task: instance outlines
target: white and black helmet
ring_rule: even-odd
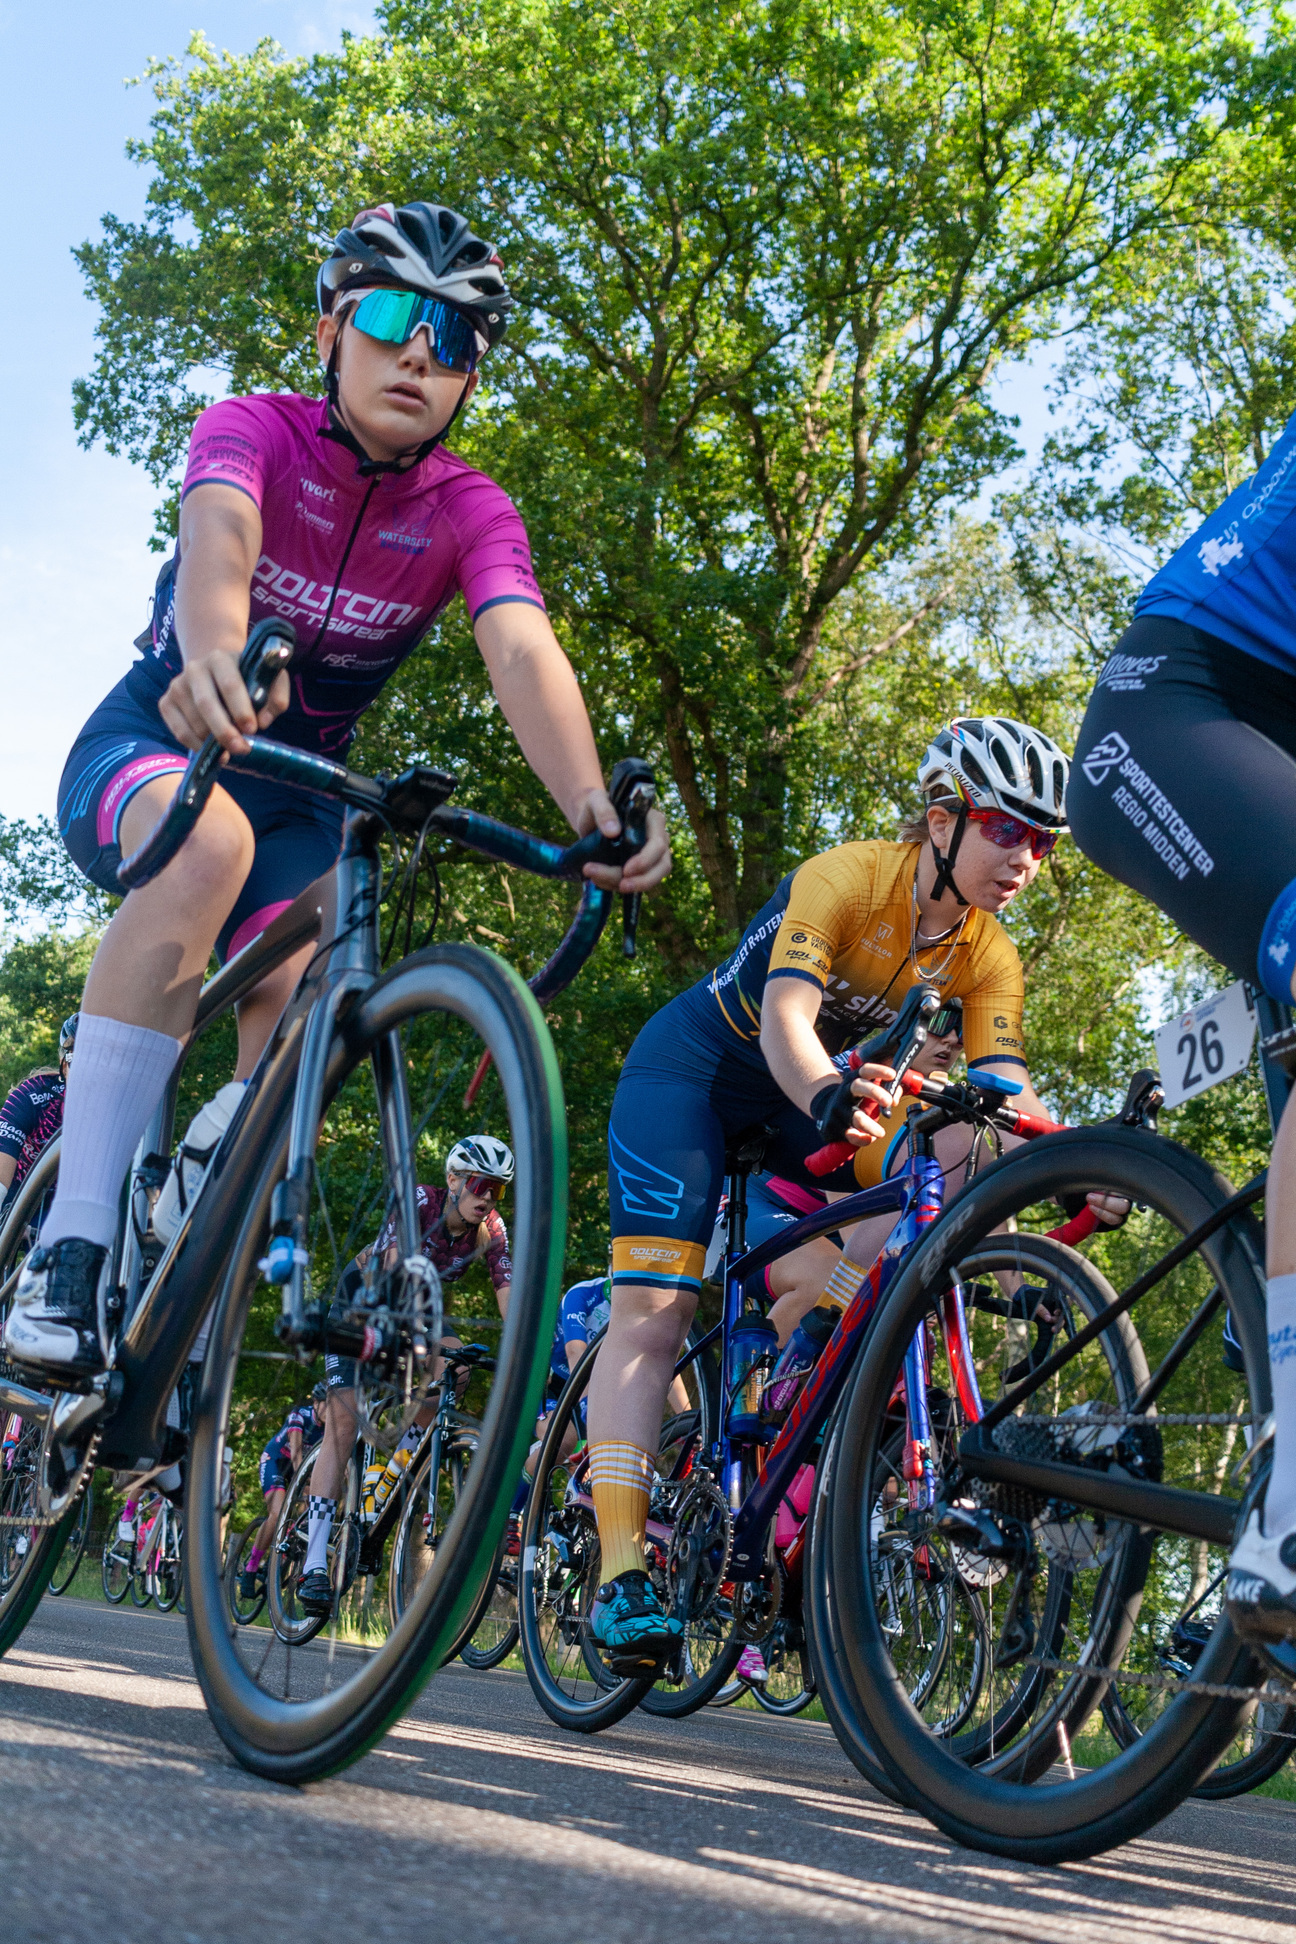
[[[504,1182],[514,1179],[515,1165],[513,1153],[504,1142],[488,1134],[479,1134],[464,1138],[452,1148],[446,1159],[447,1178],[452,1174],[464,1175],[476,1173]]]
[[[318,271],[317,295],[320,314],[329,315],[338,297],[350,289],[390,286],[409,289],[449,302],[471,313],[484,339],[483,350],[495,346],[506,333],[508,313],[515,307],[504,278],[501,258],[493,245],[475,236],[466,217],[447,207],[421,201],[399,206],[384,203],[361,211],[335,238],[331,253]]]
[[[928,804],[954,800],[972,809],[998,808],[1042,830],[1064,832],[1067,827],[1065,803],[1070,761],[1061,748],[1048,735],[1012,719],[990,716],[953,719],[930,743],[919,769],[919,783]]]

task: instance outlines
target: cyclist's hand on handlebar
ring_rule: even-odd
[[[291,696],[287,671],[278,676],[260,713],[254,711],[240,671],[238,653],[219,649],[188,663],[160,698],[159,709],[165,723],[183,746],[196,751],[209,736],[214,737],[227,754],[246,754],[248,738],[268,725],[287,708]]]
[[[887,1129],[868,1113],[868,1106],[875,1104],[885,1109],[891,1106],[890,1086],[878,1083],[894,1083],[896,1076],[895,1069],[881,1064],[867,1063],[859,1070],[850,1092],[865,1104],[855,1111],[851,1125],[845,1132],[843,1139],[853,1147],[867,1146],[887,1135]]]
[[[647,838],[642,848],[623,866],[589,862],[584,867],[584,876],[604,888],[632,896],[652,891],[662,882],[671,868],[672,859],[665,820],[659,809],[648,810],[646,821]],[[576,817],[576,830],[582,836],[597,828],[604,837],[614,838],[620,834],[621,824],[606,789],[598,788],[587,791]]]
[[[1126,1197],[1099,1191],[1090,1191],[1086,1197],[1087,1204],[1092,1210],[1100,1225],[1108,1227],[1119,1227],[1127,1219],[1131,1209],[1131,1202]]]

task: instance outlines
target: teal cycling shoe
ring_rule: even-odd
[[[633,1569],[598,1587],[591,1613],[591,1630],[594,1640],[606,1651],[613,1672],[624,1677],[657,1673],[681,1643],[683,1636],[682,1622],[665,1612],[647,1573]]]

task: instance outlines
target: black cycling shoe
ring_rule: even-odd
[[[262,1567],[255,1570],[244,1569],[239,1576],[239,1598],[249,1603],[263,1595],[266,1590],[266,1569]]]
[[[297,1603],[308,1613],[314,1615],[331,1613],[333,1606],[333,1590],[328,1572],[323,1568],[316,1568],[304,1574],[298,1586],[296,1595]]]
[[[98,1324],[98,1288],[108,1251],[81,1238],[69,1237],[31,1251],[22,1267],[11,1311],[5,1323],[2,1340],[4,1353],[18,1364],[55,1379],[84,1379],[98,1375],[106,1368]]]

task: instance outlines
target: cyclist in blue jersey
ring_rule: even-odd
[[[315,1385],[311,1399],[288,1412],[281,1428],[263,1448],[259,1466],[259,1480],[266,1504],[266,1516],[239,1580],[240,1598],[250,1602],[259,1596],[265,1576],[265,1563],[269,1555],[287,1490],[304,1455],[318,1446],[324,1431],[327,1385],[323,1380]]]
[[[62,1024],[59,1037],[59,1064],[56,1069],[38,1068],[11,1090],[0,1113],[0,1212],[11,1201],[42,1152],[61,1127],[68,1072],[74,1049],[79,1015],[73,1014]]]
[[[1141,592],[1132,623],[1099,673],[1077,749],[1067,806],[1076,841],[1099,865],[1156,903],[1208,953],[1285,1005],[1296,999],[1296,422],[1293,416],[1264,462],[1173,555]],[[1251,1640],[1296,1638],[1296,1108],[1289,1099],[1274,1145],[1267,1195],[1268,1330],[1276,1432],[1264,1506],[1253,1511],[1235,1545],[1226,1591],[1228,1613],[1239,1635]]]

